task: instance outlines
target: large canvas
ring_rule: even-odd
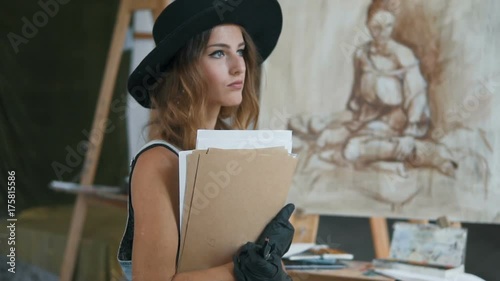
[[[500,9],[500,2],[495,0],[431,1],[407,0],[403,1],[281,0],[284,14],[284,29],[276,50],[265,65],[259,128],[292,129],[294,136],[294,151],[299,154],[300,159],[289,200],[309,213],[406,218],[435,219],[444,215],[455,221],[500,223],[500,90],[500,18],[496,15]]]

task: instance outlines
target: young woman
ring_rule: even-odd
[[[270,54],[276,45],[282,26],[281,8],[276,0],[209,1],[205,0],[176,0],[163,11],[156,21],[152,31],[157,47],[149,53],[129,77],[128,86],[129,92],[142,106],[155,109],[154,134],[156,140],[145,145],[133,160],[130,178],[129,215],[124,235],[118,253],[118,259],[127,278],[139,281],[172,280],[290,280],[283,270],[281,258],[293,238],[293,227],[287,222],[294,206],[286,206],[266,228],[261,237],[280,234],[276,242],[274,254],[268,260],[260,257],[261,246],[258,242],[245,245],[235,256],[235,260],[217,267],[193,272],[177,273],[176,268],[179,246],[179,210],[178,151],[194,149],[197,129],[245,129],[257,123],[259,108],[257,98],[260,85],[260,65]]]

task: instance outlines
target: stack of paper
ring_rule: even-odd
[[[430,265],[418,264],[409,262],[405,262],[397,260],[385,259],[376,259],[372,262],[374,267],[378,270],[388,270],[394,274],[394,272],[399,272],[412,274],[418,277],[419,275],[422,280],[432,280],[432,278],[426,278],[429,277],[450,278],[458,275],[464,273],[464,266],[462,265],[455,267],[449,267]]]
[[[394,269],[375,269],[375,272],[388,277],[395,278],[396,280],[413,281],[485,281],[485,280],[475,275],[466,273],[457,273],[456,275],[445,277],[438,277],[430,276],[426,274],[415,273],[410,271]]]
[[[319,245],[314,243],[292,243],[292,244],[288,252],[283,257],[283,261],[287,270],[318,270],[327,269],[327,270],[344,268],[347,266],[341,260],[353,260],[353,255],[339,249],[333,249],[328,246],[323,244]]]
[[[287,255],[283,256],[289,260],[348,260],[353,260],[353,254],[344,251],[339,249],[335,249],[331,248],[327,245],[323,244],[319,245],[314,243],[313,246],[302,252],[291,255]]]
[[[181,235],[178,272],[203,269],[221,265],[231,261],[233,256],[242,245],[249,241],[255,241],[267,224],[285,204],[297,161],[291,154],[291,132],[287,131],[198,131],[197,150],[180,153],[181,215]]]

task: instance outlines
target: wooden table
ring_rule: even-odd
[[[394,281],[396,280],[371,273],[370,274],[371,263],[367,262],[354,261],[344,262],[349,266],[345,269],[333,270],[324,270],[302,271],[287,271],[294,281]]]

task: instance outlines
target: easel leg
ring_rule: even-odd
[[[374,243],[375,257],[378,258],[385,258],[389,257],[389,251],[390,247],[389,240],[389,235],[388,231],[387,222],[385,218],[374,218],[370,218],[370,224],[372,233],[373,245]]]
[[[81,183],[83,185],[89,185],[93,184],[103,140],[108,115],[114,87],[122,53],[122,51],[131,16],[130,5],[130,0],[121,0],[118,12],[112,40],[108,55],[108,59],[106,64],[105,73],[100,92],[91,132],[90,146],[87,152],[83,169]],[[60,281],[72,281],[77,254],[87,211],[87,204],[85,195],[79,194],[74,210],[60,274]]]

